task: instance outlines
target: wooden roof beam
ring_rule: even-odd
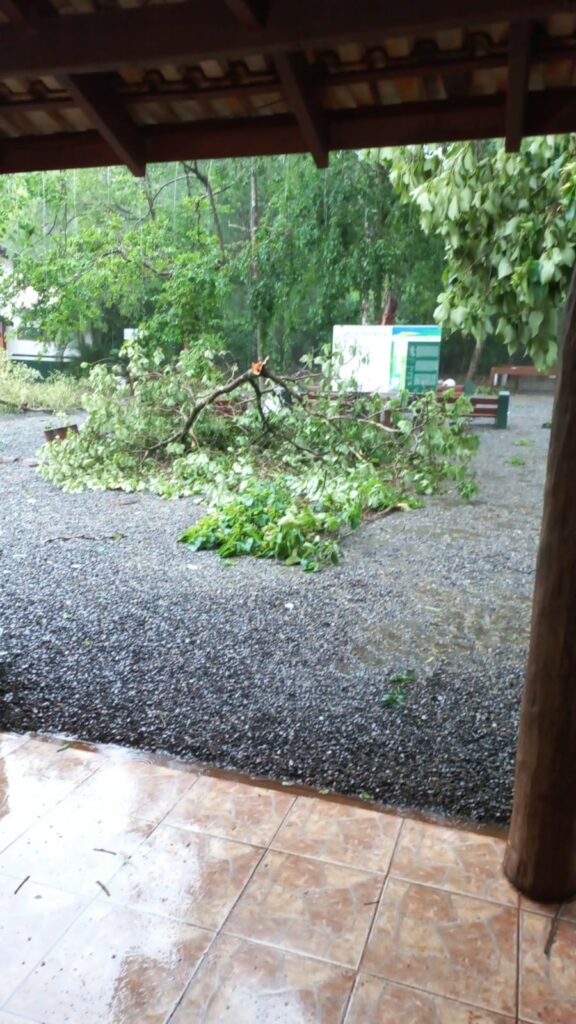
[[[504,132],[506,111],[504,96],[473,97],[465,101],[402,104],[377,110],[341,111],[332,115],[329,121],[330,150],[388,146],[501,137]],[[228,120],[224,122],[209,121],[142,128],[147,162],[229,158],[306,152],[306,147],[296,119],[287,115]],[[119,162],[116,153],[96,131],[90,131],[2,140],[0,150],[0,173],[114,165]],[[549,135],[553,118],[555,130],[561,133],[576,131],[576,89],[534,93],[526,119],[526,135]]]
[[[255,30],[262,28],[266,20],[268,9],[268,3],[264,0],[225,0],[226,6],[238,21],[246,27]]]
[[[146,166],[144,143],[139,129],[126,112],[117,92],[114,74],[96,74],[92,75],[60,75],[60,81],[93,126],[116,154],[120,162],[126,165],[136,177],[145,176]]]
[[[302,53],[281,54],[276,57],[276,68],[288,103],[297,120],[305,145],[312,155],[318,168],[327,168],[329,160],[329,141],[327,120],[326,115],[318,100],[316,91],[313,86],[306,59]]]
[[[510,27],[509,38],[508,76],[505,140],[506,151],[512,153],[518,152],[524,135],[530,71],[531,54],[534,36],[534,24],[526,20],[512,23]]]
[[[137,176],[144,176],[146,168],[143,143],[138,130],[117,97],[116,76],[110,72],[97,75],[76,75],[62,74],[58,76],[59,84],[69,93],[77,107],[81,109],[89,121],[100,134],[117,156],[119,161],[124,164]],[[49,0],[9,0],[0,0],[0,9],[14,24],[32,29],[45,23],[52,24],[60,19]]]
[[[214,0],[209,4],[192,3],[153,5],[134,8],[111,8],[94,13],[30,20],[23,31],[19,24],[0,26],[0,77],[10,78],[116,70],[128,66],[160,66],[164,64],[189,64],[212,58],[236,60],[254,54],[257,40],[257,53],[274,54],[309,48],[321,49],[349,42],[360,43],[405,34],[411,35],[492,21],[520,20],[524,17],[543,18],[555,12],[576,9],[576,0],[500,0],[442,0],[413,0],[408,4],[384,4],[379,0],[277,0],[272,4],[265,24],[257,33],[236,20],[223,0]]]

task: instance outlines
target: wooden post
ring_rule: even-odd
[[[542,527],[536,572],[531,639],[521,714],[516,770],[514,806],[504,867],[507,877],[523,894],[542,902],[562,901],[576,894],[576,273],[572,280],[565,318],[560,371],[551,430]]]

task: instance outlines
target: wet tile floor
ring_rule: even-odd
[[[549,958],[544,950],[556,910],[521,901],[501,874],[502,839],[392,814],[351,801],[328,799],[168,760],[148,759],[143,753],[0,733],[0,1024],[379,1024],[576,1024],[576,905],[565,907]]]

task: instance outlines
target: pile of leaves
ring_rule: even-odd
[[[83,407],[86,382],[62,372],[54,372],[44,378],[38,370],[9,359],[5,351],[0,351],[0,411],[15,412],[37,411],[52,413],[64,418],[70,412]]]
[[[357,528],[365,517],[421,504],[424,495],[432,494],[451,482],[465,499],[474,496],[475,486],[468,463],[477,446],[478,438],[467,429],[468,400],[438,403],[434,393],[413,400],[405,394],[387,402],[386,414],[380,396],[356,395],[338,379],[328,353],[309,360],[303,371],[292,378],[278,377],[265,359],[240,373],[235,367],[226,372],[221,357],[208,350],[184,351],[177,361],[161,366],[159,355],[147,355],[144,345],[131,341],[123,368],[99,366],[91,371],[86,406],[89,416],[77,434],[48,447],[42,467],[43,476],[69,492],[89,488],[117,488],[129,491],[149,489],[165,497],[193,496],[213,508],[181,537],[195,549],[210,548],[227,557],[243,554],[280,559],[310,571],[339,558],[341,535]]]

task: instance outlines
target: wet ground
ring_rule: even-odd
[[[163,502],[155,496],[96,493],[65,495],[39,477],[29,460],[42,442],[43,417],[0,416],[0,587],[2,598],[0,645],[0,727],[64,732],[87,739],[124,743],[350,793],[366,793],[392,805],[438,811],[472,820],[505,821],[509,811],[519,696],[526,655],[547,446],[552,400],[538,396],[512,399],[509,430],[480,427],[482,440],[476,463],[481,495],[467,507],[453,494],[432,499],[425,509],[374,521],[346,540],[343,564],[312,577],[281,565],[244,559],[229,565],[212,553],[193,553],[176,543],[177,536],[199,513],[192,501]],[[387,697],[399,684],[405,704],[394,706]]]

